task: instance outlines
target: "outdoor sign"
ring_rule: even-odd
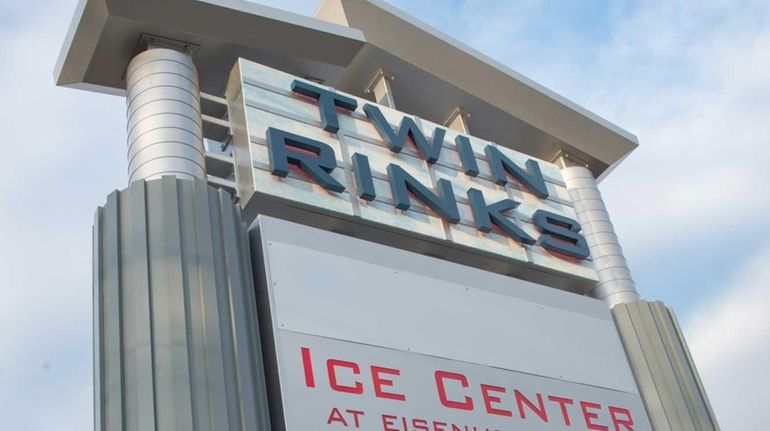
[[[267,343],[268,373],[277,377],[273,384],[274,422],[287,431],[324,430],[439,431],[513,431],[554,430],[651,431],[646,414],[609,310],[601,301],[357,239],[260,215],[257,221],[265,280],[261,291],[269,314],[272,342]]]
[[[241,58],[233,69],[228,86],[231,117],[236,129],[245,129],[246,140],[235,143],[236,178],[241,198],[247,201],[252,197],[289,201],[344,217],[500,256],[513,263],[595,283],[597,276],[570,199],[557,166],[512,150],[288,74]]]

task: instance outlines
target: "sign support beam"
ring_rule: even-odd
[[[452,113],[444,124],[449,128],[460,132],[466,134],[471,134],[469,123],[470,113],[466,111],[460,107],[457,107]]]
[[[380,69],[366,89],[366,94],[371,93],[374,97],[374,101],[379,104],[395,109],[396,107],[394,98],[390,82],[396,79],[394,75],[381,69]]]

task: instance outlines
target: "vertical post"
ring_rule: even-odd
[[[563,156],[558,161],[562,167],[561,171],[576,212],[577,217],[582,227],[582,232],[588,244],[599,278],[599,282],[589,295],[607,302],[610,307],[616,304],[632,302],[639,299],[635,284],[618,239],[594,177],[590,170],[583,165],[573,162],[574,158]]]
[[[444,124],[449,128],[458,131],[464,134],[470,134],[469,123],[470,114],[466,111],[459,107],[457,107],[452,113]]]
[[[391,74],[381,69],[377,73],[366,90],[366,93],[371,93],[374,97],[374,101],[379,104],[395,109],[396,107],[390,83],[395,77]]]
[[[164,175],[173,175],[179,178],[206,178],[199,88],[197,71],[189,54],[166,48],[151,48],[133,57],[126,72],[127,94],[128,168],[129,183],[141,179],[157,179]]]

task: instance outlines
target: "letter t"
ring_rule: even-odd
[[[337,133],[339,129],[339,124],[336,109],[338,107],[351,111],[355,110],[357,106],[357,101],[352,98],[321,87],[297,80],[294,80],[291,84],[292,91],[318,100],[321,120],[323,129],[330,133]]]

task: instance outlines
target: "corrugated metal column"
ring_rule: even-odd
[[[127,189],[110,194],[105,206],[98,209],[94,229],[95,399],[95,429],[108,431],[119,430],[212,430],[270,430],[254,288],[248,243],[239,208],[228,193],[209,186],[202,180],[186,180],[167,176],[157,180],[133,182]]]
[[[719,427],[679,326],[673,311],[660,302],[651,302],[639,300],[632,303],[618,304],[611,310],[625,348],[641,394],[653,427],[657,431],[719,431]]]
[[[660,302],[640,301],[634,281],[593,175],[590,170],[574,158],[563,154],[557,161],[562,167],[562,174],[575,209],[599,276],[599,283],[588,295],[604,300],[610,307],[654,431],[719,431],[718,425],[673,311]]]

